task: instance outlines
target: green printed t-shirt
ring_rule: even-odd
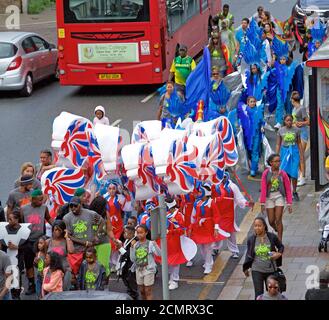
[[[196,66],[195,62],[191,57],[187,56],[183,58],[179,56],[174,59],[170,69],[170,73],[171,72],[175,74],[175,83],[179,85],[186,85],[186,81],[188,77],[192,70],[194,70]]]
[[[70,235],[74,236],[73,237],[83,241],[87,241],[91,242],[94,240],[95,232],[93,228],[95,221],[100,221],[102,218],[95,212],[81,207],[81,212],[79,215],[75,215],[71,212],[64,216],[63,220],[65,223]],[[76,252],[82,252],[85,250],[85,246],[74,243],[74,248]]]
[[[254,261],[252,265],[252,270],[264,273],[269,273],[274,272],[275,263],[275,261],[273,261],[274,263],[274,267],[271,261],[269,254],[271,251],[271,245],[269,240],[267,236],[266,235],[262,244],[259,237],[256,238],[255,247],[255,256]]]

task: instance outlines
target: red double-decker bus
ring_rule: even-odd
[[[61,85],[108,85],[159,84],[165,82],[168,78],[170,66],[179,45],[184,44],[188,46],[190,56],[196,56],[208,41],[208,30],[209,18],[220,10],[220,0],[67,0],[57,0],[57,17],[60,81]]]

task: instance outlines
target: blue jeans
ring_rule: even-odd
[[[41,296],[42,288],[42,284],[43,280],[41,275],[39,274],[38,273],[35,280],[35,284],[36,294],[39,299]]]
[[[12,300],[11,295],[9,290],[5,296],[4,296],[2,300],[5,301]]]

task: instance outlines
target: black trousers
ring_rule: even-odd
[[[252,277],[255,293],[255,300],[256,300],[258,296],[264,293],[264,283],[267,289],[266,282],[267,277],[273,274],[273,272],[271,273],[264,273],[256,271],[252,271]]]
[[[123,282],[127,288],[127,292],[134,300],[138,300],[138,288],[136,280],[136,273],[129,270],[122,269],[122,278]]]

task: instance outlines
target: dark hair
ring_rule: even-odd
[[[106,217],[106,210],[107,202],[104,197],[100,196],[98,196],[94,198],[90,205],[89,209],[96,212],[97,213],[105,219]]]
[[[142,225],[138,225],[136,228],[136,230],[139,228],[145,229],[143,230],[147,233],[149,233],[149,229],[148,228],[145,224],[140,224]]]
[[[223,6],[223,10],[225,8],[229,9],[229,5],[228,4],[224,4]]]
[[[135,232],[135,228],[131,226],[127,225],[123,228],[126,230],[130,232]]]
[[[174,86],[174,82],[169,80],[169,81],[166,82],[166,87],[168,84],[172,84],[170,85]]]
[[[275,153],[273,154],[272,154],[268,157],[267,162],[267,163],[270,167],[272,161],[275,159],[273,158],[280,157],[280,155]]]
[[[250,21],[249,19],[245,17],[245,18],[242,19],[242,21],[246,21],[249,25]]]
[[[262,6],[258,6],[257,9],[257,11],[260,11],[261,8],[264,12],[264,7]]]
[[[257,220],[263,221],[262,222],[265,228],[265,231],[268,232],[268,227],[266,222],[264,218],[259,216],[260,217],[256,217],[254,220],[254,222]]]
[[[97,252],[95,248],[93,247],[90,247],[86,248],[86,249],[84,253],[84,257],[86,254],[86,253],[90,253],[96,256],[97,256]]]
[[[268,11],[264,11],[265,16],[269,19],[267,20],[271,20],[271,13]]]
[[[293,119],[292,115],[291,114],[287,114],[285,115],[283,120],[285,121],[288,117],[291,117]]]
[[[55,220],[53,223],[52,228],[52,232],[54,232],[55,227],[57,227],[61,229],[62,231],[62,237],[64,238],[66,226],[65,222],[62,220]]]
[[[300,102],[301,98],[300,99],[300,95],[298,91],[293,91],[291,95],[291,99],[295,101],[296,102]]]
[[[47,253],[49,254],[50,260],[49,269],[53,271],[60,270],[64,273],[65,273],[62,262],[62,258],[58,253],[54,252]]]
[[[15,219],[19,220],[20,223],[21,217],[20,212],[16,210],[12,211],[8,216],[10,215],[10,214],[14,216]]]
[[[130,219],[134,220],[137,225],[137,217],[136,216],[132,216],[127,219],[129,220]]]
[[[40,151],[40,154],[44,153],[45,154],[46,154],[51,157],[52,157],[52,152],[48,149],[44,149]]]
[[[273,280],[277,282],[278,283],[279,283],[278,278],[276,276],[272,275],[268,276],[266,280],[266,284],[271,280]]]
[[[48,237],[47,239],[47,236],[43,235],[44,236],[39,237],[37,241],[35,242],[34,246],[33,250],[34,248],[34,253],[37,253],[38,251],[38,244],[40,240],[47,241]],[[46,243],[45,248],[44,254],[45,253],[47,252],[47,243]]]
[[[212,20],[214,24],[218,24],[219,20],[219,18],[220,17],[216,16],[212,18]]]

